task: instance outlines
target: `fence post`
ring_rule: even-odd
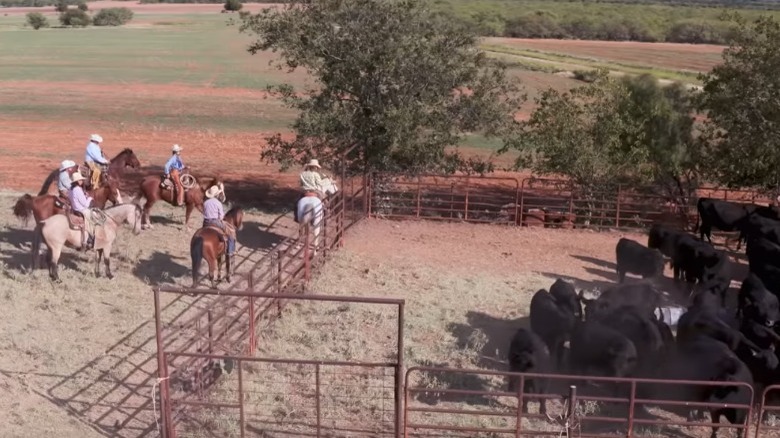
[[[245,422],[244,401],[243,384],[242,361],[238,359],[237,363],[238,375],[238,388],[239,402],[240,424],[240,437],[243,438],[245,437]]]
[[[567,436],[571,437],[573,432],[573,421],[570,420],[575,416],[576,412],[577,394],[577,389],[575,385],[571,385],[569,388],[569,402],[567,407],[566,418],[566,430]]]
[[[321,386],[320,375],[320,365],[318,362],[315,366],[315,391],[316,411],[317,437],[319,438],[321,435],[321,391],[320,384]]]
[[[155,287],[154,293],[155,328],[156,330],[157,354],[158,370],[157,377],[159,382],[160,404],[160,415],[162,424],[162,428],[161,432],[162,438],[170,438],[174,435],[173,426],[171,423],[171,413],[169,403],[169,390],[167,366],[164,354],[164,345],[162,337],[161,307],[160,304],[160,292]],[[157,415],[156,411],[153,415]],[[156,395],[152,394],[153,398]]]
[[[634,415],[635,406],[636,390],[636,381],[632,380],[631,384],[631,388],[629,406],[628,431],[628,436],[632,436],[633,429]]]
[[[519,215],[518,217],[521,188],[521,187],[517,179],[515,179],[516,185],[516,193],[514,209],[514,215],[513,217],[514,221],[514,225],[521,225],[521,221]]]
[[[417,179],[417,183],[416,204],[416,218],[420,218],[421,200],[421,185],[422,183],[420,178],[418,175]]]
[[[616,207],[616,216],[615,223],[616,228],[619,228],[620,224],[620,204],[622,189],[622,185],[618,184],[617,194]]]
[[[256,342],[255,335],[256,337],[255,328],[255,298],[250,296],[248,300],[249,310],[249,353],[250,355],[254,354],[256,346],[255,343]]]
[[[525,190],[525,186],[527,179],[523,179],[522,184],[521,182],[520,196],[520,200],[519,213],[518,211],[519,216],[517,219],[520,226],[524,225],[523,224],[524,201]]]
[[[517,395],[518,403],[516,413],[516,430],[515,434],[516,438],[519,438],[523,435],[521,434],[522,428],[522,424],[524,397],[524,389],[525,377],[523,374],[520,378],[519,386],[517,390]],[[547,399],[540,399],[540,403],[545,403]],[[512,379],[515,378],[511,376],[508,378]]]
[[[310,227],[307,223],[305,227],[304,242],[303,252],[304,264],[304,278],[307,283],[310,277],[310,250],[309,246],[310,242],[309,239]]]
[[[373,194],[373,189],[372,187],[374,178],[370,173],[366,175],[365,184],[365,207],[366,217],[371,219],[372,211],[372,202],[371,202]]]
[[[468,180],[466,184],[466,189],[464,205],[464,220],[466,221],[468,220],[468,216],[469,196],[469,192],[470,186]]]
[[[210,309],[207,311],[208,337],[208,350],[209,354],[213,354],[213,319],[212,312]]]
[[[398,320],[397,361],[395,373],[395,382],[396,386],[395,391],[395,414],[396,418],[395,431],[395,436],[398,437],[402,428],[402,414],[401,410],[405,392],[404,385],[404,371],[403,367],[404,361],[404,331],[405,319],[404,315],[405,305],[402,301],[398,306],[399,315]],[[405,428],[403,433],[406,435]]]

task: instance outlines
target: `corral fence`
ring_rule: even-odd
[[[381,173],[373,173],[368,181],[367,190],[370,194],[367,210],[369,216],[399,219],[455,220],[476,223],[488,223],[558,228],[643,229],[656,222],[679,225],[688,228],[697,222],[696,203],[699,197],[711,197],[738,202],[752,202],[768,204],[771,200],[755,191],[707,188],[698,190],[697,196],[687,197],[681,202],[679,197],[658,194],[658,188],[617,185],[587,191],[567,180],[531,177],[527,178],[429,174],[410,176]]]
[[[197,347],[181,349],[163,339],[162,331],[158,330],[158,340],[164,347],[158,350],[161,421],[163,425],[162,437],[303,436],[399,436],[403,389],[403,329],[404,301],[396,299],[266,293],[193,289],[157,288],[155,292],[156,313],[159,313],[160,294],[173,294],[181,297],[191,294],[206,298],[211,297],[231,301],[249,301],[254,305],[246,307],[247,317],[235,319],[235,326],[213,324],[216,318],[212,318],[197,342],[188,344]],[[379,362],[321,360],[253,357],[256,339],[251,331],[262,325],[262,312],[251,313],[252,308],[263,308],[262,303],[280,303],[289,301],[316,303],[330,302],[394,307],[397,313],[395,325],[396,346],[393,359]],[[248,339],[251,344],[237,342],[239,338]]]
[[[709,428],[719,426],[721,436],[735,436],[737,431],[746,438],[751,430],[752,404],[707,403],[689,401],[684,395],[711,387],[739,389],[753,395],[753,388],[745,383],[726,382],[614,378],[549,374],[526,374],[494,371],[428,367],[413,367],[407,371],[405,379],[404,437],[525,437],[534,436],[605,437],[628,436],[709,436]],[[688,411],[733,408],[744,420],[737,424],[716,424],[710,421],[688,419]],[[538,385],[540,380],[545,380],[548,391],[524,393],[525,383],[532,380]],[[515,379],[515,390],[508,392],[508,379]],[[546,413],[540,410],[541,399],[546,404]]]

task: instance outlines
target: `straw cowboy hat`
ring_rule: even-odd
[[[177,153],[182,151],[182,149],[178,144],[174,144],[172,148],[172,152],[176,152]]]
[[[215,185],[213,186],[212,186],[206,191],[205,196],[208,198],[213,198],[218,195],[221,191],[220,187]]]
[[[317,159],[311,159],[306,165],[306,167],[315,167],[319,169],[321,167]]]
[[[76,166],[76,164],[74,161],[70,160],[64,160],[62,162],[59,170],[61,171]]]
[[[90,138],[90,140],[99,143],[103,142],[103,138],[100,135],[96,134],[92,134]]]
[[[72,182],[76,182],[81,181],[86,179],[81,173],[77,171],[76,173],[75,171],[71,177]]]

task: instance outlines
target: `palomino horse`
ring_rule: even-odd
[[[30,216],[34,217],[36,223],[40,222],[56,214],[64,213],[64,206],[59,196],[45,194],[34,197],[28,194],[26,194],[19,198],[13,208],[14,215],[25,224],[29,221]],[[93,207],[101,209],[105,208],[107,201],[111,201],[114,206],[123,202],[119,190],[118,183],[113,178],[109,178],[109,185],[101,187],[95,190],[88,191],[88,195],[94,198]]]
[[[143,229],[152,228],[150,220],[150,212],[153,205],[160,200],[164,200],[173,206],[174,198],[172,189],[162,189],[160,186],[162,182],[162,176],[156,175],[151,175],[146,177],[140,182],[138,194],[134,197],[133,202],[138,203],[142,197],[146,199],[143,209]],[[221,202],[225,202],[224,186],[219,178],[214,178],[209,180],[199,180],[196,186],[186,190],[184,198],[186,207],[185,219],[184,223],[187,231],[190,231],[189,221],[193,208],[197,208],[199,212],[203,213],[203,205],[205,197],[205,192],[211,187],[215,185],[219,186],[221,190],[218,198]]]
[[[108,172],[104,173],[101,177],[105,182],[105,177],[113,178],[120,182],[126,167],[130,167],[134,169],[140,168],[140,162],[131,148],[126,148],[110,160],[110,164],[108,168]],[[45,194],[58,195],[57,184],[59,170],[52,171],[43,184],[41,189],[38,194],[39,196]],[[89,180],[88,174],[84,173],[83,175]]]
[[[68,219],[65,215],[55,215],[43,221],[38,223],[34,232],[32,250],[32,268],[37,269],[39,260],[39,252],[41,243],[45,243],[48,248],[47,259],[50,276],[55,281],[59,282],[58,263],[63,246],[80,247],[82,240],[81,230],[71,230]],[[109,279],[113,278],[110,263],[110,254],[113,243],[117,236],[118,229],[124,222],[133,225],[133,233],[137,235],[141,232],[141,221],[142,213],[139,205],[130,203],[111,206],[103,211],[106,217],[104,224],[95,226],[95,243],[94,248],[97,252],[97,260],[95,268],[95,276],[100,277],[100,263],[105,256],[106,275]]]
[[[227,237],[222,238],[222,231],[218,230],[211,226],[207,226],[201,228],[195,232],[191,240],[192,276],[193,282],[191,287],[196,287],[198,280],[198,275],[202,259],[205,258],[209,267],[209,277],[212,288],[215,288],[217,283],[221,280],[221,273],[223,258],[225,255],[226,267],[225,281],[230,282],[231,267],[230,256],[227,255]],[[225,215],[223,220],[238,230],[242,229],[243,217],[243,210],[239,207],[232,207]],[[217,276],[215,281],[215,270]]]
[[[318,197],[310,196],[301,198],[298,202],[297,209],[299,224],[299,236],[302,237],[306,226],[311,226],[312,232],[314,236],[314,255],[316,256],[319,245],[319,237],[325,216],[325,211],[323,202]],[[336,184],[328,178],[323,178],[318,190],[324,194],[326,198],[338,191]]]

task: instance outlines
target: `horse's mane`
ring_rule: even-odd
[[[235,205],[237,206],[233,206],[225,215],[225,217],[232,215],[237,215],[242,211],[242,207]]]

